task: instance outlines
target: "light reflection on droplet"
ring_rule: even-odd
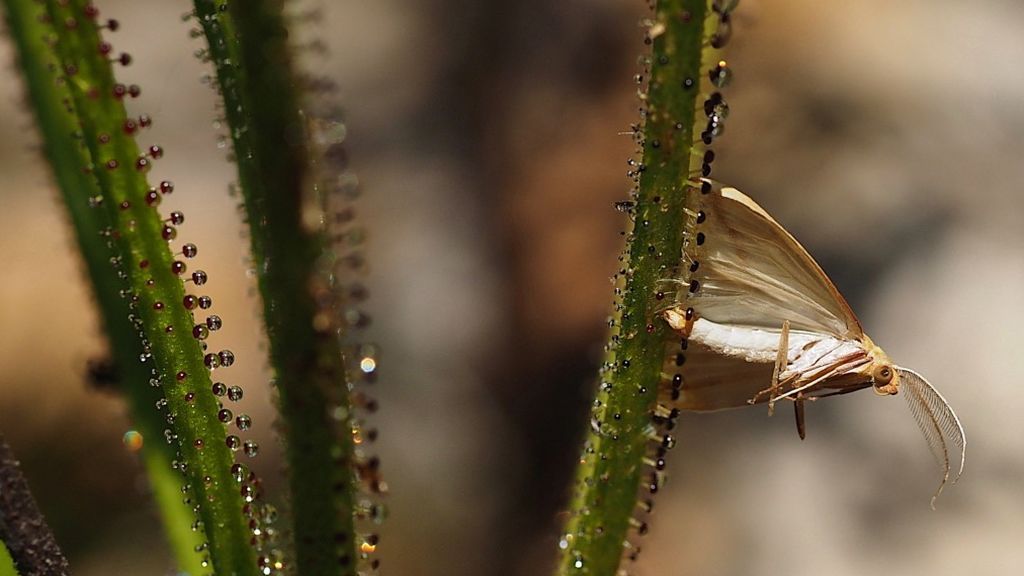
[[[377,364],[375,359],[371,357],[363,357],[360,362],[360,369],[365,373],[370,373],[376,370]]]

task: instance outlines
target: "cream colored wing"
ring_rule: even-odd
[[[932,508],[947,482],[956,483],[962,474],[965,462],[966,439],[961,423],[942,395],[921,376],[912,370],[896,367],[899,378],[899,390],[907,401],[913,414],[937,461],[943,469],[943,478],[932,499]]]
[[[671,405],[682,410],[709,411],[748,406],[750,399],[771,384],[773,363],[748,362],[738,357],[720,354],[701,344],[692,341],[684,353],[685,363],[681,366],[673,365],[675,354],[671,354],[665,372],[683,376],[678,398],[671,401]]]
[[[701,196],[701,210],[684,253],[684,267],[699,263],[691,278],[700,284],[678,301],[681,307],[693,307],[697,314],[716,323],[777,329],[788,319],[793,329],[826,334],[848,339],[856,339],[862,335],[862,328],[845,300],[819,266],[798,242],[754,201],[734,188],[722,187],[715,184],[710,192]]]

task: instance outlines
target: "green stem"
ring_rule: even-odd
[[[652,42],[642,138],[643,161],[634,174],[638,184],[634,194],[633,229],[629,236],[626,265],[619,279],[623,286],[597,394],[591,428],[579,462],[568,522],[559,544],[561,551],[557,575],[613,576],[618,570],[631,524],[643,534],[645,526],[633,518],[639,511],[638,491],[655,492],[659,484],[644,461],[660,443],[671,444],[669,437],[656,437],[652,414],[658,395],[667,341],[678,340],[657,316],[661,280],[676,277],[684,240],[685,210],[695,192],[691,165],[699,166],[703,148],[694,144],[696,110],[701,103],[702,60],[711,54],[706,46],[711,18],[707,0],[658,0],[648,37]]]
[[[363,542],[355,533],[353,507],[356,483],[352,469],[358,458],[354,447],[351,387],[338,337],[344,327],[338,313],[340,306],[329,277],[334,257],[320,220],[322,213],[314,161],[316,145],[308,140],[310,118],[301,113],[302,100],[293,69],[280,0],[227,1],[195,0],[196,15],[206,37],[231,131],[240,184],[251,231],[252,251],[262,298],[288,457],[296,568],[303,575],[355,576]]]
[[[142,357],[149,367],[151,382],[164,388],[166,418],[174,426],[169,438],[176,439],[181,456],[176,463],[185,474],[206,538],[204,545],[216,574],[238,576],[257,574],[256,554],[250,540],[254,538],[242,506],[258,491],[247,471],[236,467],[223,423],[217,419],[221,401],[212,391],[208,365],[215,359],[204,361],[202,342],[208,327],[219,328],[219,318],[212,316],[197,326],[192,301],[186,300],[183,282],[184,263],[175,261],[167,242],[178,234],[174,227],[182,218],[173,216],[168,223],[157,210],[161,192],[149,186],[145,176],[150,161],[159,155],[142,156],[133,136],[147,121],[128,118],[123,103],[124,87],[115,83],[108,54],[103,50],[92,6],[83,0],[46,0],[46,4],[65,81],[78,117],[82,139],[92,160],[88,167],[103,193],[99,205],[113,224],[105,235],[119,255],[113,259],[117,274],[127,282],[123,292],[129,304],[133,326],[142,333]],[[206,280],[204,276],[195,276],[197,285]]]
[[[117,369],[120,388],[131,404],[134,424],[145,440],[141,455],[162,516],[167,534],[181,571],[197,575],[202,571],[201,558],[195,550],[203,541],[202,534],[189,528],[195,516],[181,498],[182,476],[171,468],[176,449],[163,440],[164,420],[154,407],[164,397],[160,388],[149,386],[149,369],[137,360],[142,352],[142,341],[128,319],[131,312],[127,303],[118,293],[125,286],[110,267],[111,251],[100,232],[111,225],[105,211],[91,209],[89,200],[103,195],[95,179],[81,169],[90,163],[89,155],[77,133],[77,118],[68,93],[58,85],[54,71],[57,64],[52,48],[44,40],[52,31],[49,25],[39,18],[47,13],[39,3],[28,0],[5,0],[10,33],[19,51],[19,59],[42,138],[44,150],[72,222],[76,237],[94,292]]]

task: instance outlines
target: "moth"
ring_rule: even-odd
[[[805,438],[804,405],[824,398],[871,388],[880,396],[904,396],[944,475],[932,499],[932,505],[948,481],[956,482],[964,470],[966,440],[961,422],[941,394],[922,375],[896,364],[867,336],[853,311],[823,270],[794,237],[754,201],[736,189],[702,179],[694,211],[689,209],[680,279],[670,281],[681,285],[675,300],[659,314],[681,338],[682,351],[671,370],[675,375],[671,406],[681,410],[707,411],[767,403],[770,415],[779,401],[793,403],[799,437]]]

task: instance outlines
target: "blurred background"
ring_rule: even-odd
[[[760,409],[682,416],[667,487],[657,497],[654,523],[634,572],[647,575],[1010,574],[1024,569],[1024,386],[1024,357],[1019,346],[1024,287],[1024,4],[1014,2],[742,0],[726,55],[735,71],[728,132],[717,146],[716,177],[749,193],[802,241],[844,292],[872,337],[898,362],[926,374],[960,415],[969,436],[967,473],[930,511],[928,502],[940,476],[904,402],[863,392],[808,406],[808,439],[800,443],[788,412],[771,419]],[[366,338],[382,345],[378,452],[392,493],[380,548],[385,575],[548,574],[600,355],[625,217],[611,206],[628,195],[627,160],[635,150],[625,130],[638,119],[634,83],[647,3],[637,0],[475,2],[454,0],[334,0],[301,32],[302,43],[318,37],[327,47],[303,52],[306,68],[335,79],[348,116],[348,146],[366,190],[359,209],[371,236],[369,253],[373,324]],[[65,217],[40,156],[17,70],[8,64],[0,76],[0,242],[4,275],[0,293],[0,427],[24,462],[31,483],[78,575],[168,573],[170,564],[137,462],[121,441],[129,425],[122,401],[85,385],[86,363],[104,350]],[[120,19],[123,28],[109,39],[135,59],[121,77],[144,87],[132,109],[155,117],[141,144],[160,144],[167,152],[151,175],[177,184],[165,205],[187,214],[180,238],[198,244],[215,310],[226,322],[213,345],[232,348],[240,360],[225,375],[242,386],[263,447],[255,465],[274,494],[284,490],[252,280],[246,273],[244,231],[226,189],[234,174],[216,140],[214,95],[199,79],[212,71],[192,56],[202,42],[190,39],[187,1],[97,0],[104,16]],[[4,41],[0,61],[14,62]]]

